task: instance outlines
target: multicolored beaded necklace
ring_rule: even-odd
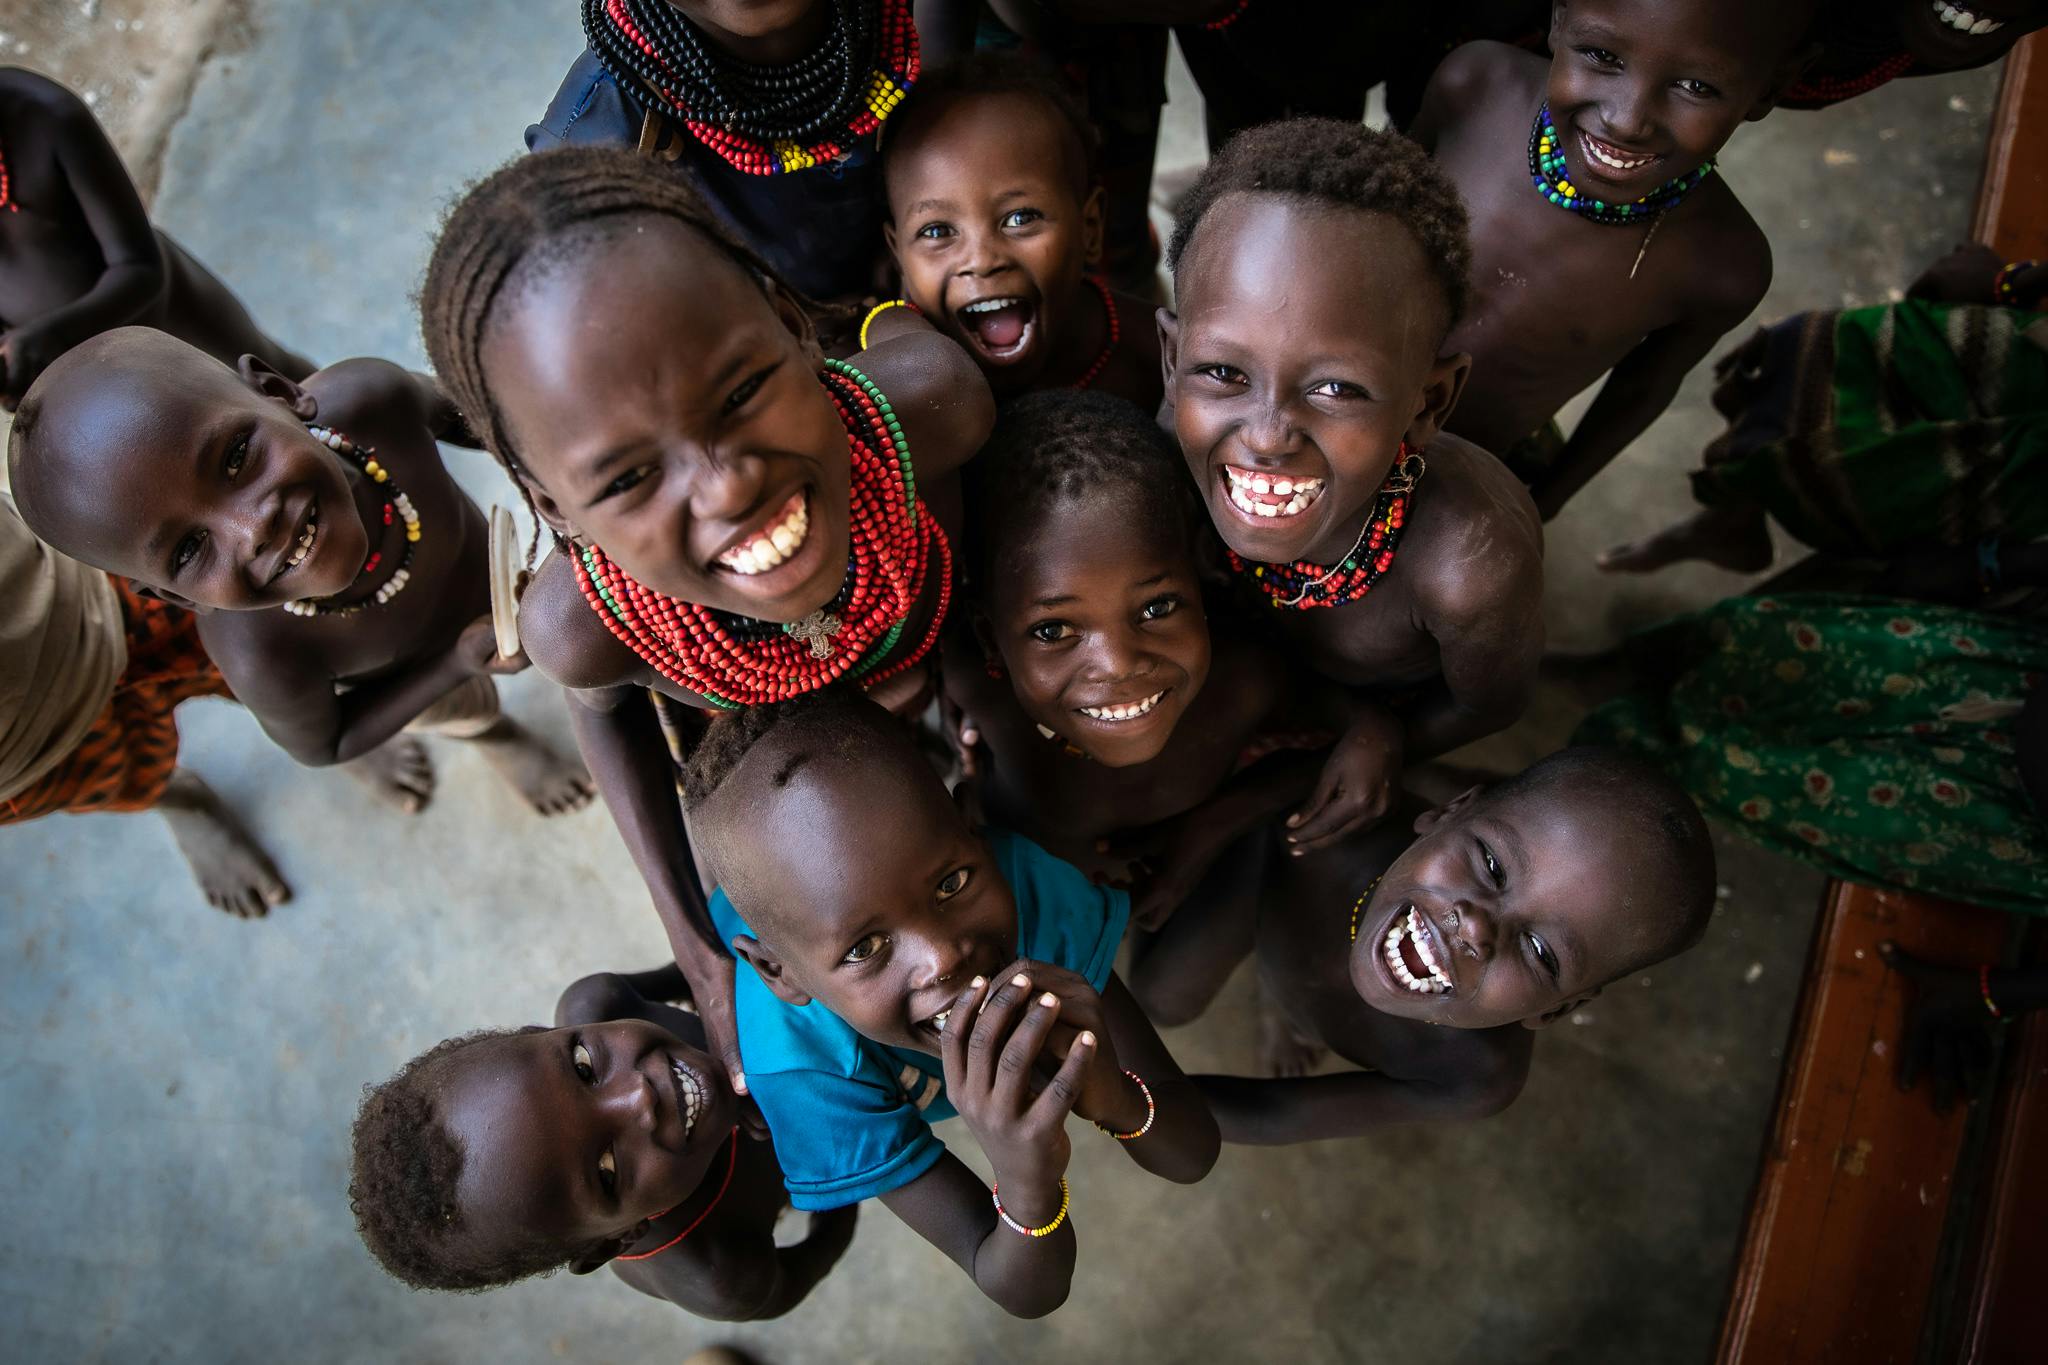
[[[921,64],[911,0],[831,0],[831,28],[818,46],[790,63],[772,66],[748,64],[721,52],[667,0],[583,0],[583,23],[589,46],[607,72],[624,87],[645,89],[697,139],[742,172],[765,176],[799,171],[838,160],[860,139],[876,132],[915,83]]]
[[[1355,903],[1350,916],[1350,941],[1355,944],[1357,940],[1362,912],[1365,905],[1384,877],[1384,873],[1374,878],[1360,895]]]
[[[873,684],[912,667],[932,650],[951,602],[952,562],[949,541],[918,497],[909,445],[888,400],[866,375],[844,362],[828,358],[821,379],[846,429],[852,467],[850,498],[850,555],[847,580],[831,603],[796,623],[763,622],[670,597],[637,583],[595,546],[581,547],[573,563],[588,603],[618,638],[663,676],[725,710],[781,701],[851,676]],[[933,552],[938,556],[939,598],[931,623],[914,649],[887,663],[922,592]]]
[[[410,579],[410,570],[421,535],[421,523],[412,503],[375,458],[373,449],[358,447],[348,438],[331,429],[311,425],[308,429],[313,438],[356,464],[374,483],[386,486],[390,498],[382,506],[381,525],[387,529],[402,521],[405,540],[399,566],[389,579],[377,588],[370,600],[343,606],[331,605],[332,599],[301,599],[284,603],[283,610],[298,617],[355,615],[373,605],[382,606],[403,591]],[[375,573],[383,561],[382,550],[372,550],[358,576],[359,581]]]
[[[1095,288],[1102,300],[1107,317],[1107,339],[1101,351],[1083,375],[1072,387],[1078,390],[1088,389],[1098,377],[1114,353],[1120,339],[1120,317],[1111,291],[1107,284],[1095,276],[1087,276],[1085,281]]]
[[[1285,566],[1244,560],[1233,551],[1225,551],[1233,571],[1250,578],[1271,600],[1273,607],[1302,610],[1345,605],[1363,598],[1391,567],[1405,524],[1412,493],[1425,471],[1424,457],[1401,442],[1395,466],[1380,489],[1370,513],[1352,549],[1336,565],[1325,567],[1303,560]]]
[[[1602,224],[1635,224],[1657,217],[1677,206],[1687,194],[1715,170],[1715,162],[1708,161],[1689,174],[1670,181],[1633,202],[1614,204],[1584,196],[1568,177],[1568,166],[1546,103],[1540,107],[1531,131],[1528,148],[1528,163],[1533,185],[1551,203]]]

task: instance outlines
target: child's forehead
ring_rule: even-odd
[[[1183,308],[1206,287],[1233,281],[1299,281],[1323,288],[1357,277],[1368,262],[1380,268],[1376,273],[1413,277],[1417,287],[1428,288],[1420,242],[1412,230],[1391,213],[1296,194],[1256,190],[1234,190],[1220,197],[1203,217],[1185,252],[1188,264],[1178,284]]]
[[[930,112],[901,131],[889,161],[897,176],[913,178],[958,168],[947,164],[964,150],[973,151],[972,167],[984,178],[1025,172],[1056,178],[1064,172],[1077,183],[1087,176],[1086,149],[1081,136],[1048,94],[1027,89],[951,90],[937,97]]]
[[[1672,59],[1706,65],[1701,74],[1730,78],[1782,59],[1810,23],[1811,0],[1574,0],[1559,9],[1558,20],[1567,39],[1658,50]]]

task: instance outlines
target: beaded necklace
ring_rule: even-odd
[[[850,557],[846,582],[830,604],[795,623],[764,622],[670,597],[638,584],[595,546],[580,547],[573,563],[588,603],[615,635],[661,675],[726,710],[784,700],[851,676],[873,684],[912,667],[932,649],[951,602],[952,557],[946,535],[918,498],[908,442],[886,397],[864,374],[845,362],[828,358],[821,379],[845,426],[852,465],[850,496]],[[933,552],[938,557],[939,599],[931,624],[915,648],[885,665],[920,597]]]
[[[666,0],[582,0],[585,36],[603,68],[625,88],[646,90],[697,139],[742,172],[764,176],[799,171],[838,160],[860,139],[876,132],[915,83],[921,65],[911,0],[831,0],[831,25],[821,44],[792,62],[773,66],[745,63],[719,50]]]
[[[1848,76],[1807,76],[1796,82],[1785,91],[1781,103],[1806,107],[1822,107],[1864,94],[1906,74],[1916,63],[1911,53],[1900,52],[1880,60],[1862,73]]]
[[[298,599],[283,604],[284,611],[299,617],[329,616],[342,617],[357,614],[372,605],[383,606],[405,589],[410,579],[410,570],[421,535],[421,523],[412,503],[375,458],[373,449],[356,446],[350,439],[331,429],[311,425],[308,430],[312,437],[353,462],[371,481],[387,487],[390,497],[382,506],[381,526],[388,529],[401,520],[405,539],[398,569],[374,593],[371,600],[343,606],[331,605],[332,599]],[[375,573],[383,561],[382,550],[372,550],[358,576],[359,581]]]
[[[1406,522],[1412,494],[1426,469],[1421,453],[1413,451],[1403,441],[1394,468],[1384,482],[1354,546],[1337,564],[1326,568],[1302,559],[1286,566],[1245,560],[1232,551],[1225,550],[1233,571],[1250,578],[1277,608],[1304,610],[1345,605],[1363,598],[1390,568]]]
[[[1634,202],[1614,204],[1584,196],[1568,177],[1568,167],[1546,104],[1540,106],[1528,142],[1528,163],[1533,185],[1549,202],[1597,223],[1610,224],[1632,224],[1655,218],[1677,206],[1687,194],[1713,172],[1716,164],[1710,160],[1688,174],[1668,182]]]
[[[4,148],[0,148],[0,205],[10,212],[19,212],[19,206],[11,194],[11,184],[4,156]]]
[[[684,1229],[662,1245],[647,1252],[614,1257],[620,1261],[630,1262],[649,1259],[670,1249],[685,1239],[701,1225],[717,1207],[729,1188],[737,1166],[738,1132],[736,1128],[728,1140],[730,1152],[727,1170],[720,1187],[711,1200]],[[672,1207],[655,1216],[658,1219],[674,1211]]]
[[[1098,377],[1113,354],[1120,340],[1120,317],[1112,294],[1107,284],[1095,276],[1086,276],[1086,281],[1096,289],[1103,303],[1107,319],[1107,339],[1101,351],[1083,375],[1072,387],[1078,390],[1088,389]]]
[[[1360,895],[1355,903],[1350,916],[1350,941],[1355,944],[1357,940],[1361,915],[1365,904],[1383,879],[1384,873],[1374,878]]]

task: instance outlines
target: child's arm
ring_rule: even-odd
[[[868,347],[849,362],[869,377],[888,399],[907,437],[917,478],[934,479],[959,468],[983,445],[993,427],[996,407],[985,377],[965,351],[907,308],[892,308],[875,320]]]
[[[1056,1228],[1042,1236],[1023,1235],[1000,1220],[989,1187],[949,1153],[916,1180],[880,1195],[891,1211],[968,1273],[987,1297],[1017,1317],[1039,1317],[1056,1310],[1067,1297],[1077,1248],[1061,1189],[1071,1150],[1063,1122],[1078,1100],[1095,1042],[1078,1038],[1055,1073],[1035,1095],[1031,1078],[1063,1007],[1039,1003],[1028,978],[1020,987],[1013,974],[996,985],[977,977],[955,1003],[940,1043],[947,1094],[990,1160],[1003,1213],[1026,1229]]]
[[[1203,1075],[1192,1079],[1213,1112],[1224,1140],[1235,1144],[1278,1145],[1363,1136],[1391,1123],[1469,1120],[1487,1117],[1502,1111],[1519,1095],[1527,1076],[1533,1037],[1528,1030],[1510,1027],[1488,1035],[1499,1041],[1469,1054],[1470,1063],[1444,1079],[1401,1079],[1382,1072],[1355,1072],[1291,1079]]]
[[[1326,763],[1317,751],[1271,754],[1232,779],[1211,798],[1177,818],[1156,871],[1133,897],[1130,922],[1137,929],[1156,932],[1194,892],[1215,862],[1241,835],[1273,818],[1312,790]]]

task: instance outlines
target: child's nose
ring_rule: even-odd
[[[1145,670],[1145,653],[1134,638],[1124,631],[1098,631],[1090,641],[1085,654],[1088,675],[1094,680],[1113,681],[1129,677]]]
[[[656,1124],[658,1112],[652,1081],[636,1068],[620,1067],[615,1073],[614,1082],[607,1097],[608,1104],[625,1122],[642,1131],[652,1131]]]
[[[1481,960],[1491,956],[1495,944],[1497,925],[1492,912],[1475,901],[1460,899],[1452,903],[1445,932]]]
[[[1248,452],[1257,457],[1277,459],[1290,453],[1296,442],[1296,428],[1283,403],[1268,400],[1260,402],[1256,411],[1245,420],[1240,429],[1240,440]]]
[[[1655,128],[1651,114],[1651,97],[1647,91],[1632,85],[1615,94],[1614,98],[1602,107],[1601,116],[1608,130],[1615,139],[1625,143],[1638,144],[1648,139]]]
[[[1000,233],[985,231],[969,231],[963,255],[961,273],[970,276],[996,273],[1013,263],[1006,241]]]
[[[759,460],[723,456],[706,450],[698,458],[698,466],[689,482],[689,507],[694,518],[711,521],[738,520],[757,510],[763,491],[766,470]]]

